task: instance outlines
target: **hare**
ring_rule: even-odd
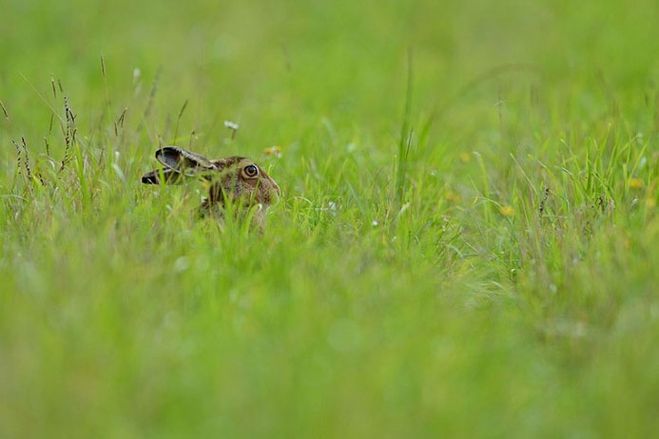
[[[184,180],[197,178],[210,182],[208,197],[203,200],[199,210],[202,217],[210,213],[221,212],[227,201],[238,207],[257,207],[258,220],[262,222],[264,210],[280,196],[281,191],[278,185],[267,173],[251,160],[245,157],[233,156],[216,160],[210,160],[200,155],[175,146],[165,146],[156,151],[155,157],[165,168],[153,170],[143,175],[141,181],[145,184],[159,184],[163,182],[170,184],[177,184]]]

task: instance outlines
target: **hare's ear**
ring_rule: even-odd
[[[213,164],[211,161],[200,155],[175,146],[166,146],[156,151],[156,159],[168,168],[171,169],[181,171],[187,169],[213,169]]]
[[[143,184],[160,184],[161,182],[165,182],[169,184],[175,184],[179,183],[182,175],[179,171],[172,169],[168,168],[164,168],[151,171],[143,175],[141,180]]]

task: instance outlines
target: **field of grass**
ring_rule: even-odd
[[[3,0],[0,7],[0,238],[0,437],[575,437],[649,437],[659,429],[659,4],[655,1],[347,1],[171,2],[115,0],[111,2]],[[194,211],[204,193],[202,185],[141,186],[140,175],[155,166],[155,149],[173,143],[214,158],[237,154],[251,156],[277,180],[285,195],[268,213],[267,225],[261,233],[242,223],[195,219]],[[234,140],[223,121],[241,124]],[[281,157],[265,154],[272,145],[281,148]]]

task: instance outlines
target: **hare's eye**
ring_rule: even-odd
[[[251,177],[252,178],[257,176],[258,174],[258,167],[252,164],[244,167],[244,172],[247,177]]]

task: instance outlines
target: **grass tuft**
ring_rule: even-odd
[[[163,6],[152,1],[106,3],[101,14],[93,3],[73,0],[45,9],[28,0],[3,6],[0,145],[0,269],[0,437],[287,437],[310,436],[339,437],[653,437],[657,430],[659,335],[659,211],[657,63],[659,13],[653,1],[502,2],[292,2],[190,2]],[[222,221],[196,210],[209,189],[202,184],[142,185],[139,178],[154,167],[153,151],[169,141],[214,159],[238,154],[252,158],[281,185],[283,197],[264,214],[264,227],[251,226],[262,213],[229,206]]]

